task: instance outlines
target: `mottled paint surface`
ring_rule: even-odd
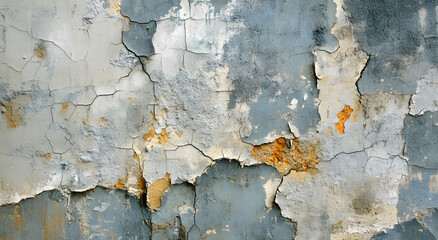
[[[68,0],[0,1],[0,239],[298,239],[437,239],[438,177],[438,123],[437,0],[375,0],[271,0]]]

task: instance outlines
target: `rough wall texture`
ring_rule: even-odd
[[[438,0],[432,0],[332,0],[104,0],[19,0],[0,3],[0,239],[373,239],[438,239]]]

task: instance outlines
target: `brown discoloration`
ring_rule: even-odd
[[[153,138],[155,137],[155,130],[153,124],[150,124],[149,127],[149,129],[148,133],[144,134],[142,138],[143,138],[143,140],[148,142],[149,141]]]
[[[337,118],[339,119],[339,122],[335,124],[336,130],[337,128],[338,133],[343,134],[345,133],[345,125],[344,127],[345,122],[349,119],[350,116],[353,111],[353,110],[349,105],[345,105],[342,111],[337,114]]]
[[[137,161],[139,161],[139,157],[137,153],[135,151],[134,154],[131,156]]]
[[[43,232],[43,238],[44,240],[53,239],[66,239],[66,236],[64,230],[64,226],[63,226],[65,221],[64,216],[64,212],[56,205],[51,208],[51,211],[44,210],[42,214]],[[49,217],[46,213],[50,213]]]
[[[98,122],[100,126],[101,125],[104,126],[106,129],[109,125],[109,124],[107,120],[106,121],[105,117],[101,117]]]
[[[24,220],[26,219],[22,218],[21,211],[21,209],[19,205],[17,204],[15,205],[14,206],[14,210],[13,208],[14,214],[14,219],[16,227],[18,230],[22,229],[24,225]]]
[[[9,100],[4,104],[0,103],[0,105],[3,109],[2,114],[3,112],[7,122],[7,127],[10,128],[17,128],[23,122],[22,119],[20,112],[21,106],[26,103],[30,102],[31,99],[29,95],[19,95],[14,98]]]
[[[365,192],[364,192],[352,200],[352,205],[354,210],[356,214],[364,215],[365,214],[369,214],[373,209],[374,202],[374,198],[373,195]]]
[[[47,54],[47,50],[44,44],[38,44],[34,50],[34,55],[38,58],[40,59],[44,59],[45,58]]]
[[[159,230],[166,229],[170,227],[170,223],[166,222],[162,224],[154,224],[152,221],[152,227],[151,225],[152,231],[152,233],[155,233],[159,231]]]
[[[166,173],[165,177],[156,181],[150,185],[147,189],[147,199],[148,205],[150,210],[154,210],[158,209],[161,205],[161,198],[167,190],[171,186],[170,175],[169,173]]]
[[[67,103],[63,103],[61,107],[60,113],[64,113],[68,110],[69,106],[69,104]]]
[[[284,138],[277,138],[274,142],[260,145],[256,146],[252,149],[252,156],[260,162],[276,167],[279,172],[283,175],[287,175],[291,170],[300,171],[312,171],[315,167],[320,161],[319,157],[314,146],[305,144],[301,144],[298,140],[290,140],[291,144],[287,146],[287,140]]]
[[[158,137],[158,140],[159,144],[163,144],[168,142],[169,141],[169,137],[165,129],[163,129]]]
[[[138,174],[137,181],[137,185],[140,190],[140,197],[144,195],[146,191],[147,187],[146,186],[146,182],[144,178],[143,179],[142,171],[139,167],[138,170]]]
[[[151,111],[150,113],[153,120],[154,121],[156,122],[157,120],[153,112]]]
[[[124,188],[125,187],[124,180],[121,178],[119,178],[117,182],[114,186],[114,188]]]

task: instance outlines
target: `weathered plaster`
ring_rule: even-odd
[[[437,2],[433,0],[414,2],[406,0],[369,2],[353,0],[270,1],[252,0],[96,0],[41,1],[18,0],[0,2],[0,221],[0,238],[25,239],[35,237],[43,239],[83,238],[162,239],[389,239],[438,238],[436,223],[438,180],[436,140],[438,99],[437,44]]]

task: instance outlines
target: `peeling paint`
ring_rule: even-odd
[[[169,173],[166,173],[165,177],[161,179],[158,180],[147,187],[147,199],[148,205],[151,210],[157,210],[161,205],[161,199],[164,194],[170,187],[171,186],[170,175]]]
[[[252,152],[252,156],[262,163],[266,163],[269,165],[276,167],[279,172],[283,175],[287,175],[291,170],[298,171],[311,171],[315,169],[315,167],[320,161],[317,150],[317,144],[314,145],[316,146],[304,144],[295,139],[278,138],[273,143],[269,143],[258,146],[254,146]]]

